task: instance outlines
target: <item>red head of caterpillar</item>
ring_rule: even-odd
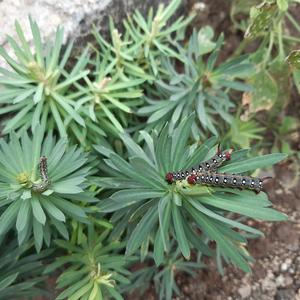
[[[165,178],[167,182],[171,184],[172,182],[173,184],[174,178],[174,177],[172,173],[170,172],[166,174]]]

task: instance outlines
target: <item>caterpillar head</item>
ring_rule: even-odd
[[[174,177],[173,173],[170,172],[166,174],[165,178],[168,183],[171,184],[174,182]]]
[[[232,147],[230,150],[225,152],[224,155],[225,153],[225,157],[227,161],[231,159],[231,155],[233,151]]]
[[[195,185],[197,181],[197,176],[195,174],[191,174],[187,179],[187,182],[190,184]]]

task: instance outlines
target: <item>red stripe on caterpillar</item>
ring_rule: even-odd
[[[223,151],[223,153],[220,149],[220,147],[218,144],[218,149],[216,154],[212,158],[201,163],[186,170],[171,172],[167,173],[165,178],[168,183],[172,183],[178,180],[182,180],[186,179],[186,177],[192,174],[196,174],[198,172],[216,172],[217,168],[221,166],[224,162],[230,160],[231,158],[232,149],[228,151]]]
[[[199,184],[214,186],[229,187],[233,188],[248,189],[253,190],[258,194],[263,188],[263,182],[271,177],[258,178],[254,177],[239,175],[233,174],[217,173],[199,172],[196,174],[192,174],[187,178],[187,182],[192,185]]]
[[[41,193],[47,190],[51,183],[48,176],[48,174],[47,157],[43,156],[40,159],[39,165],[39,169],[41,181],[37,183],[33,183],[31,189],[35,192]]]

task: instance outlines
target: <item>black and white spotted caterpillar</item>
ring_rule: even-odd
[[[254,190],[257,194],[262,190],[263,186],[263,181],[268,177],[263,178],[259,178],[253,177],[234,174],[216,173],[212,173],[204,172],[202,173],[198,172],[197,174],[193,174],[188,177],[187,180],[188,183],[193,185],[197,184],[201,184],[214,186],[218,186],[236,188],[247,189]]]
[[[193,185],[198,184],[226,187],[254,190],[257,194],[261,191],[263,187],[263,181],[271,177],[257,178],[248,176],[232,174],[217,173],[217,168],[222,165],[225,161],[230,160],[231,156],[231,151],[227,151],[221,152],[218,147],[218,153],[210,159],[201,163],[197,166],[184,171],[175,172],[171,172],[167,173],[166,178],[167,182],[171,184],[176,181],[186,179],[188,183]]]
[[[43,156],[40,159],[39,165],[39,169],[41,180],[41,181],[37,183],[33,183],[31,189],[35,192],[41,193],[47,190],[51,183],[48,176],[47,157]]]
[[[230,160],[232,151],[224,151],[222,152],[218,145],[218,149],[216,155],[215,155],[210,159],[203,162],[186,170],[179,171],[175,172],[171,172],[167,173],[166,178],[166,180],[170,183],[172,183],[178,180],[182,180],[189,176],[190,175],[195,174],[198,172],[216,172],[218,167],[219,167],[226,161]]]

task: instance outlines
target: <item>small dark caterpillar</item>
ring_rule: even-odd
[[[41,182],[37,183],[33,183],[31,189],[35,192],[41,193],[47,190],[51,183],[48,176],[47,157],[43,156],[40,159],[39,168],[41,180]]]
[[[247,189],[254,190],[257,194],[262,190],[263,186],[263,181],[267,179],[272,178],[270,177],[258,178],[247,176],[232,174],[218,173],[198,172],[197,174],[193,174],[188,177],[187,180],[188,183],[193,185],[197,184],[201,184],[215,186],[229,187],[234,188]]]
[[[178,180],[182,180],[186,178],[188,176],[192,174],[196,174],[198,172],[216,172],[217,168],[223,164],[226,161],[230,160],[232,150],[228,151],[221,151],[219,145],[218,148],[216,155],[215,155],[210,159],[190,168],[189,169],[176,172],[170,172],[166,174],[166,180],[170,183],[172,183]]]

